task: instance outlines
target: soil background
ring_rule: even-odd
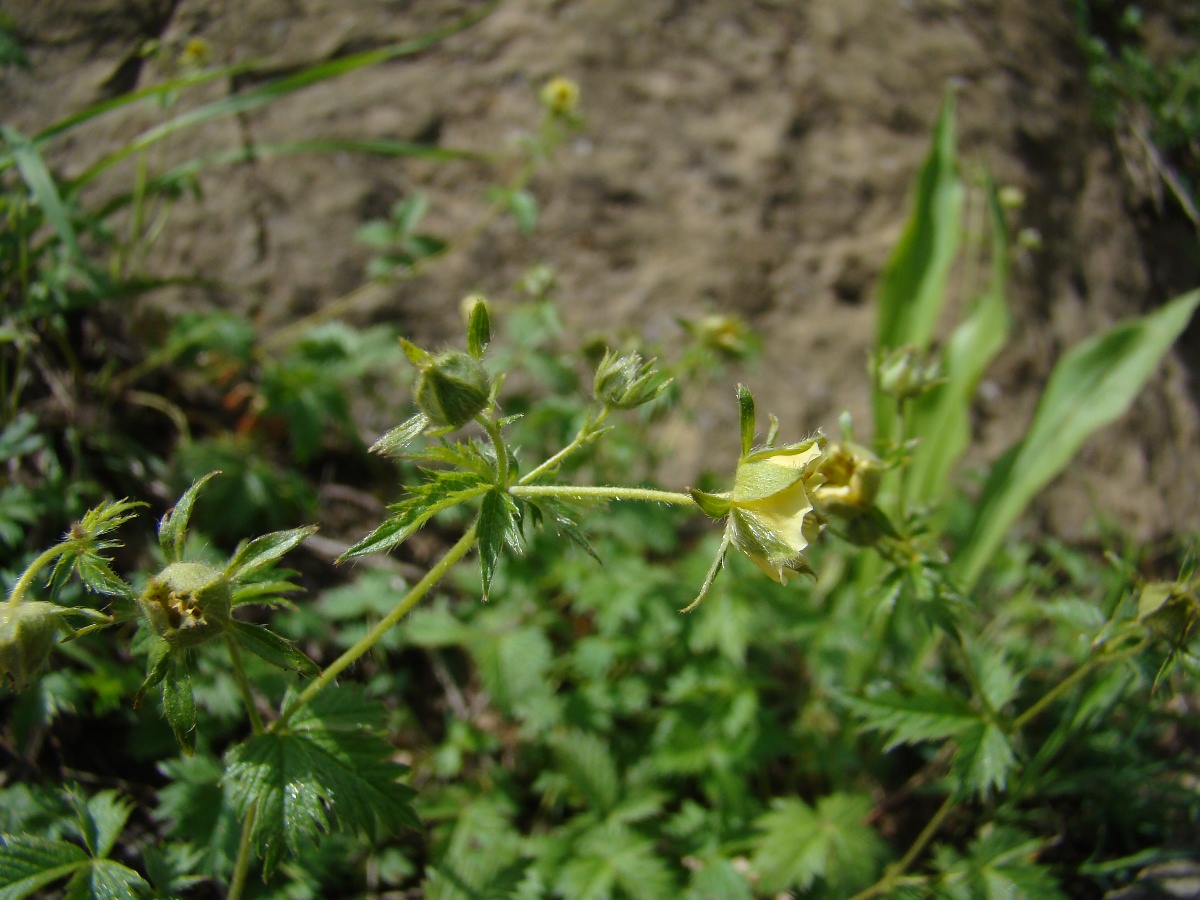
[[[745,381],[791,440],[821,425],[832,432],[843,407],[867,424],[866,354],[874,332],[873,288],[908,211],[910,189],[948,86],[957,90],[960,157],[968,174],[983,168],[1027,197],[1011,226],[1040,233],[1041,247],[1016,253],[1010,296],[1016,332],[980,393],[976,465],[991,458],[1022,433],[1054,360],[1076,341],[1200,284],[1196,234],[1156,205],[1137,164],[1092,117],[1083,60],[1066,0],[505,0],[482,22],[424,52],[323,83],[264,108],[178,136],[153,152],[155,167],[251,142],[333,137],[435,141],[444,146],[494,152],[522,138],[539,120],[537,89],[559,74],[579,82],[586,126],[532,183],[542,213],[535,235],[522,237],[511,220],[500,220],[421,278],[371,293],[349,318],[361,324],[388,320],[424,344],[461,340],[459,298],[474,289],[503,300],[526,267],[542,261],[557,270],[562,317],[576,336],[637,334],[672,354],[687,341],[676,317],[736,312],[763,338],[762,354],[719,385],[681,398],[687,411],[665,428],[664,484],[687,485],[703,469],[726,470],[737,455],[735,381]],[[180,204],[148,263],[159,272],[200,273],[230,286],[224,291],[189,290],[142,301],[174,309],[234,305],[270,330],[328,303],[362,284],[369,251],[354,241],[356,228],[419,187],[430,192],[429,231],[454,236],[486,207],[485,191],[504,172],[472,163],[436,164],[340,154],[249,162],[204,173],[202,199]],[[5,72],[0,87],[2,118],[29,134],[94,102],[164,78],[163,68],[139,52],[150,40],[175,53],[193,36],[209,42],[217,62],[262,61],[258,79],[425,33],[480,5],[434,0],[5,0],[32,68]],[[1200,527],[1199,330],[1195,323],[1128,416],[1096,437],[1036,506],[1040,524],[1071,540],[1093,535],[1097,518],[1115,520],[1144,540]],[[68,176],[163,117],[149,105],[124,109],[61,138],[46,151],[53,168]],[[246,86],[246,78],[209,85],[180,101],[185,107]],[[1150,4],[1147,29],[1170,36],[1171,3]],[[113,170],[99,192],[129,189],[132,169]],[[363,429],[379,433],[403,413],[380,409]]]

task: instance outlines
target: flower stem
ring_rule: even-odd
[[[233,665],[234,675],[251,723],[253,734],[258,735],[264,733],[264,727],[262,719],[257,709],[249,683],[245,673],[244,664],[236,641],[230,633],[226,632],[225,637]]]
[[[496,421],[489,416],[479,415],[476,420],[486,430],[496,455],[497,465],[496,469],[497,475],[497,485],[503,489],[507,487],[508,479],[508,455],[499,426]]]
[[[242,824],[242,831],[239,842],[238,852],[229,890],[225,900],[240,900],[244,889],[252,853],[252,833],[257,811],[257,800],[250,805],[245,819]]]
[[[314,696],[330,684],[343,671],[372,649],[385,634],[408,613],[457,562],[463,558],[475,543],[476,532],[473,524],[459,540],[405,595],[389,613],[374,626],[359,640],[336,659],[291,702],[271,726],[272,731],[283,728],[292,715],[312,700]]]
[[[1096,655],[1083,662],[1077,669],[1050,689],[1040,698],[1014,720],[1011,731],[1015,734],[1047,708],[1053,702],[1101,664],[1122,660],[1134,655],[1144,647],[1145,642],[1141,641],[1120,651]]]
[[[887,869],[882,878],[873,885],[854,895],[850,900],[862,900],[888,893],[908,868],[924,850],[937,832],[945,818],[954,808],[955,793],[950,793],[918,836],[903,857]]]
[[[67,544],[63,543],[49,549],[40,554],[24,571],[14,586],[8,598],[8,606],[12,608],[18,605],[39,571],[69,549]]]
[[[591,441],[608,415],[610,410],[607,406],[597,414],[595,419],[588,419],[571,442],[520,479],[519,484],[526,485],[533,481],[541,475],[556,468],[565,458]]]
[[[650,489],[626,487],[606,486],[546,485],[528,485],[520,484],[510,488],[508,492],[517,497],[560,497],[568,499],[628,500],[658,502],[676,505],[694,506],[695,502],[691,494]]]

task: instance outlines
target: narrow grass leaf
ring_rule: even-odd
[[[1064,469],[1089,436],[1124,413],[1190,320],[1200,300],[1200,289],[1181,296],[1150,313],[1124,322],[1076,346],[1065,355],[1054,368],[1025,437],[994,467],[977,505],[978,512],[969,537],[955,560],[965,586],[972,587],[1011,527],[1039,491]]]
[[[913,401],[912,432],[921,440],[904,475],[907,483],[907,495],[913,502],[924,503],[937,499],[948,491],[953,468],[967,447],[971,436],[970,417],[971,403],[980,380],[987,368],[1007,341],[1011,324],[1005,296],[1008,276],[1008,244],[1007,229],[995,186],[989,179],[986,188],[991,233],[990,280],[985,292],[976,300],[967,317],[949,339],[942,356],[943,383]]]
[[[80,254],[77,237],[68,212],[53,178],[34,144],[14,128],[0,124],[0,134],[9,147],[16,165],[34,198],[61,241],[73,258],[78,258]]]
[[[919,174],[911,215],[883,273],[877,299],[879,305],[876,350],[880,351],[911,344],[923,349],[928,346],[943,306],[950,269],[957,253],[961,236],[961,214],[964,192],[955,164],[954,97],[948,93],[935,129],[932,146]],[[890,399],[877,391],[874,398],[876,439],[882,441],[891,438],[893,423]]]

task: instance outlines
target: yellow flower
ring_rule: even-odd
[[[577,83],[569,79],[557,76],[545,84],[540,93],[540,99],[546,110],[555,116],[569,118],[575,115],[579,102],[580,90]]]

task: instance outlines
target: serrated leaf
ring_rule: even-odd
[[[19,900],[32,896],[42,888],[70,875],[89,860],[86,852],[77,845],[61,841],[51,841],[35,837],[0,834],[0,900]]]
[[[382,733],[383,708],[346,685],[326,690],[294,715],[286,730],[253,736],[227,753],[226,784],[240,816],[245,817],[252,806],[257,808],[251,837],[269,878],[285,852],[296,854],[304,842],[336,829],[368,834],[377,830],[393,832],[402,827],[420,827],[410,805],[412,791],[396,781],[407,769],[392,762],[393,749]]]
[[[555,753],[559,766],[571,784],[587,802],[589,811],[606,814],[620,798],[620,782],[616,764],[607,743],[597,734],[576,730],[569,730],[552,736],[549,742]]]
[[[267,534],[254,539],[238,549],[226,568],[226,576],[231,579],[243,578],[270,565],[309,536],[318,530],[317,526],[305,526],[299,528]]]
[[[954,559],[966,589],[972,587],[1014,523],[1039,491],[1065,468],[1089,436],[1124,413],[1190,320],[1200,301],[1200,289],[1181,296],[1150,313],[1124,322],[1075,346],[1055,365],[1025,437],[994,465],[976,507],[976,515],[968,539]]]
[[[102,859],[91,861],[76,872],[63,896],[63,900],[135,900],[151,887],[139,873],[114,860]]]
[[[870,698],[842,696],[841,702],[864,718],[866,729],[883,732],[887,737],[886,751],[900,745],[958,737],[981,723],[979,716],[961,697],[926,688],[910,694],[887,692]]]
[[[102,858],[108,855],[124,827],[133,808],[129,802],[122,799],[116,791],[106,789],[87,799],[73,792],[68,796],[76,815],[76,823],[80,837],[93,857]]]
[[[155,819],[165,823],[167,831],[173,838],[184,841],[200,849],[204,855],[196,870],[215,877],[230,871],[236,857],[240,837],[241,825],[231,802],[221,787],[225,769],[220,760],[202,753],[189,757],[180,757],[159,764],[159,768],[169,781],[157,791],[158,805],[154,811]]]
[[[555,884],[556,890],[563,896],[579,900],[598,900],[611,897],[615,887],[634,900],[658,900],[677,895],[677,887],[668,867],[657,855],[652,841],[621,825],[605,825],[589,831],[578,841],[571,859],[564,865]]]
[[[1048,868],[1037,863],[1035,858],[1040,849],[1040,843],[1015,829],[988,826],[970,845],[965,856],[948,847],[942,846],[934,849],[934,865],[941,874],[932,883],[933,895],[942,900],[1062,900],[1065,896]]]
[[[74,564],[74,571],[89,590],[107,596],[130,597],[134,594],[130,585],[114,573],[108,560],[98,555],[85,554],[78,557]]]
[[[228,628],[230,633],[241,646],[275,666],[307,676],[317,676],[320,672],[320,667],[289,641],[263,626],[235,619],[230,619]]]
[[[387,456],[398,456],[405,447],[422,434],[431,421],[424,413],[418,413],[399,425],[390,430],[382,436],[369,448],[369,452]]]
[[[746,879],[728,859],[713,859],[706,862],[703,867],[693,874],[685,900],[753,900],[754,895]]]
[[[521,856],[521,837],[512,824],[512,811],[499,796],[477,796],[467,802],[456,817],[446,850],[431,871],[423,887],[427,900],[497,900],[514,896],[513,891],[525,866]]]
[[[392,516],[341,556],[340,561],[393,549],[422,527],[426,521],[440,512],[485,494],[492,489],[491,483],[482,483],[477,474],[459,472],[436,473],[433,480],[412,489],[410,496],[392,508]]]
[[[814,808],[798,798],[778,798],[772,804],[772,809],[755,823],[762,834],[751,866],[760,876],[760,890],[773,893],[796,887],[806,891],[820,878],[831,886],[834,894],[850,893],[873,880],[886,852],[885,844],[875,831],[865,823],[871,809],[871,801],[866,796],[838,793],[822,798]]]
[[[484,598],[488,599],[491,583],[500,554],[505,545],[520,547],[520,535],[517,506],[509,494],[497,488],[493,488],[484,495],[476,525]]]
[[[957,747],[952,764],[952,769],[966,789],[979,794],[987,794],[993,790],[1004,791],[1008,776],[1016,764],[1015,753],[1006,735],[994,724],[979,721],[971,728],[955,737]]]
[[[193,507],[200,491],[208,480],[221,473],[217,470],[209,473],[196,480],[181,497],[174,507],[163,516],[158,528],[158,540],[161,551],[167,562],[176,562],[181,560],[188,524]]]

